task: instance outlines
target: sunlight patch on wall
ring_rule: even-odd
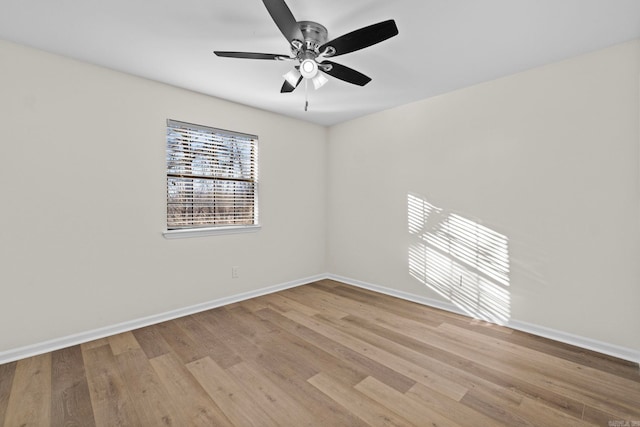
[[[412,238],[409,248],[408,263],[411,276],[454,304],[471,316],[501,324],[506,323],[510,317],[509,268],[508,238],[484,226],[454,213],[448,213],[415,194],[408,194],[408,229]]]

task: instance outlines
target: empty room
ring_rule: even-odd
[[[0,427],[41,426],[640,426],[640,2],[636,0],[380,0],[94,1],[0,0],[0,146],[2,193],[0,247]]]

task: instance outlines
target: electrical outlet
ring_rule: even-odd
[[[239,267],[237,266],[233,266],[232,268],[231,275],[233,279],[239,278]]]

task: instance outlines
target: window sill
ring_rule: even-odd
[[[261,225],[254,225],[250,226],[236,226],[224,227],[206,228],[190,229],[168,230],[162,233],[166,239],[177,239],[184,238],[201,237],[217,235],[238,234],[256,232],[261,229]]]

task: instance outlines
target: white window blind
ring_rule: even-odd
[[[253,226],[258,224],[257,194],[258,178],[258,140],[257,136],[186,123],[167,119],[167,230],[174,230],[236,226]]]

